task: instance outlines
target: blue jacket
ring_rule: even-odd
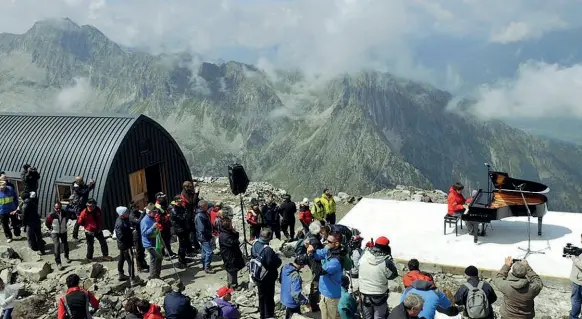
[[[6,214],[16,210],[18,208],[19,200],[15,190],[11,187],[7,185],[3,191],[0,191],[0,215]]]
[[[336,257],[330,257],[328,253],[328,248],[327,247],[315,251],[314,258],[321,261],[323,271],[319,281],[319,290],[322,296],[332,299],[340,299],[341,295],[341,288],[342,266],[340,260]]]
[[[421,318],[423,317],[426,319],[434,319],[437,309],[440,308],[444,310],[449,308],[452,306],[451,302],[443,292],[439,290],[431,283],[427,281],[421,280],[417,280],[412,283],[412,285],[404,291],[401,297],[401,302],[403,302],[405,298],[408,293],[413,293],[418,295],[423,298],[424,302],[423,308],[417,317]]]
[[[196,314],[191,304],[191,298],[177,292],[173,291],[168,293],[167,293],[164,299],[164,307],[166,319],[187,319],[194,318]]]
[[[140,223],[141,235],[142,244],[144,248],[155,248],[156,244],[156,234],[157,230],[154,225],[155,223],[155,219],[147,215],[146,214]]]
[[[354,318],[356,313],[358,313],[357,302],[352,294],[346,289],[343,286],[341,289],[341,296],[340,300],[338,304],[338,312],[341,319],[349,319]]]
[[[212,225],[208,214],[200,209],[198,209],[195,217],[196,239],[200,242],[208,242],[212,240]]]
[[[299,270],[291,264],[287,264],[282,267],[281,271],[281,275],[279,279],[281,286],[281,302],[285,307],[292,308],[296,308],[301,307],[299,306],[308,302],[307,298],[302,294],[302,279]]]

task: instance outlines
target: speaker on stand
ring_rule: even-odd
[[[246,245],[252,245],[247,241],[246,232],[245,212],[244,210],[243,195],[246,191],[250,182],[244,168],[241,164],[236,163],[228,166],[228,174],[231,191],[234,195],[239,195],[240,201],[241,214],[243,233],[243,242],[240,246],[244,246],[244,252],[247,259],[249,258],[247,249]]]

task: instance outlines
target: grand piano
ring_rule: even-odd
[[[488,190],[484,191],[481,188],[473,198],[466,211],[462,216],[461,219],[468,222],[489,223],[493,220],[500,220],[504,218],[515,216],[528,216],[528,207],[532,217],[537,217],[538,221],[538,235],[541,236],[542,232],[542,220],[547,211],[547,198],[544,194],[549,193],[549,187],[541,183],[513,178],[504,172],[488,171],[489,181]],[[479,234],[476,230],[474,233],[475,243]]]

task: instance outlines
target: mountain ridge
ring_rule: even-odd
[[[95,112],[143,113],[153,117],[165,126],[181,145],[195,175],[224,175],[227,164],[237,160],[244,164],[252,178],[285,186],[292,194],[303,197],[317,195],[326,187],[351,193],[368,193],[401,184],[425,188],[447,189],[452,182],[461,181],[469,188],[486,188],[485,161],[515,177],[543,182],[552,188],[551,203],[561,210],[575,210],[582,202],[577,196],[581,191],[582,177],[577,159],[582,155],[582,147],[536,137],[497,121],[486,122],[448,111],[447,107],[454,97],[448,92],[381,72],[365,71],[310,83],[299,71],[279,70],[269,73],[254,66],[231,61],[220,64],[200,61],[200,57],[189,53],[153,55],[124,50],[96,29],[66,21],[40,21],[23,35],[0,34],[0,108],[40,110],[49,109]]]

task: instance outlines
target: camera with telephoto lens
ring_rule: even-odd
[[[565,247],[563,249],[563,257],[576,257],[582,254],[582,248],[575,246],[574,247],[571,243],[567,243]]]

